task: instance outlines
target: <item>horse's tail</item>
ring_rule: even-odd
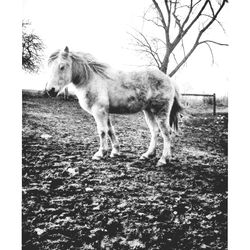
[[[178,113],[183,111],[184,109],[185,108],[181,105],[180,98],[181,98],[180,95],[179,91],[175,85],[175,92],[174,101],[171,109],[170,116],[170,126],[174,128],[177,132],[178,128]]]

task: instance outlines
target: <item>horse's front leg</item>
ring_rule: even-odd
[[[118,140],[115,134],[115,132],[110,120],[110,118],[108,118],[108,133],[112,146],[112,150],[110,156],[110,157],[114,158],[112,157],[119,156],[120,154],[120,149]]]
[[[106,154],[108,149],[107,135],[108,129],[107,123],[108,119],[108,115],[105,109],[106,108],[95,108],[93,111],[93,115],[97,125],[97,130],[99,135],[100,141],[100,145],[99,149],[94,155],[92,158],[94,160],[99,160],[103,158]]]

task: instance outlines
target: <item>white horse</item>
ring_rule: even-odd
[[[170,145],[171,126],[178,130],[178,114],[182,109],[180,102],[180,96],[178,90],[169,77],[159,70],[153,70],[147,69],[143,71],[124,72],[120,71],[115,71],[105,64],[98,62],[89,54],[78,52],[70,52],[67,46],[63,51],[57,51],[51,55],[48,62],[49,74],[49,78],[46,86],[46,90],[49,95],[53,97],[57,96],[68,84],[72,82],[76,89],[76,93],[81,107],[92,115],[96,121],[98,133],[100,138],[100,145],[99,149],[94,155],[92,159],[99,160],[103,158],[107,152],[108,148],[108,144],[107,137],[109,137],[112,145],[112,149],[110,157],[114,157],[120,155],[119,144],[110,120],[109,114],[129,114],[143,111],[145,116],[146,121],[151,133],[151,141],[148,149],[141,157],[141,159],[147,159],[155,155],[157,137],[160,131],[164,142],[163,153],[156,166],[165,165],[171,156]]]

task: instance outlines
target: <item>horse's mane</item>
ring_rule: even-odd
[[[57,59],[60,52],[60,50],[58,50],[56,51],[50,55],[49,59],[48,60],[48,64],[49,64],[55,60],[56,59]]]
[[[72,60],[72,82],[76,84],[82,83],[86,83],[87,82],[92,78],[93,74],[96,74],[103,78],[105,78],[110,79],[110,78],[107,73],[107,71],[108,65],[98,62],[91,54],[80,52],[69,52],[68,54],[64,52],[60,53],[60,49],[50,55],[48,62],[49,64],[59,57],[59,55],[61,55],[65,60],[69,56]]]

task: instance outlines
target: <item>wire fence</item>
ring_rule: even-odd
[[[208,97],[212,98],[213,108],[213,115],[216,115],[216,94],[199,94],[187,93],[183,93],[182,96],[195,96]],[[30,90],[23,90],[23,94],[27,94],[37,96],[44,96],[45,92],[46,91]],[[67,88],[66,88],[63,94],[63,98],[67,100],[71,96]],[[78,99],[77,98],[77,97],[73,95],[72,98]]]
[[[195,94],[187,93],[183,93],[182,96],[198,96],[207,97],[211,97],[213,101],[213,115],[216,115],[216,95],[215,93],[211,94]]]

